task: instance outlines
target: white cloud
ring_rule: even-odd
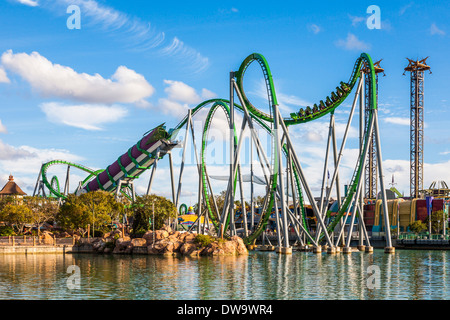
[[[46,114],[48,121],[58,124],[62,124],[87,130],[102,130],[101,125],[118,121],[127,115],[127,110],[121,106],[89,105],[69,105],[71,106],[64,105],[54,102],[44,103],[40,105],[41,110]]]
[[[217,97],[217,94],[207,89],[203,88],[202,91],[202,95],[201,93],[202,99],[207,100],[212,99]]]
[[[15,161],[19,159],[26,158],[31,158],[36,157],[38,156],[34,153],[27,150],[22,147],[17,148],[7,144],[0,140],[0,160],[10,160]]]
[[[207,89],[203,88],[200,96],[196,90],[192,87],[180,81],[170,80],[164,80],[164,82],[167,86],[164,90],[167,94],[169,100],[175,101],[187,104],[197,104],[205,100],[211,99],[217,96],[215,93]]]
[[[0,67],[0,83],[10,83],[10,79],[7,76],[6,72],[3,67]]]
[[[279,105],[280,111],[287,113],[297,112],[300,108],[314,105],[311,102],[294,95],[284,93],[278,90],[276,94]],[[254,94],[259,98],[268,101],[267,91],[265,82],[262,78],[256,85],[254,90],[247,93]]]
[[[282,93],[277,93],[277,99],[280,105],[280,107],[283,105],[289,105],[295,108],[292,109],[295,110],[299,110],[301,107],[310,106],[314,105],[310,102],[294,95],[290,95]]]
[[[181,103],[164,98],[162,98],[158,100],[158,110],[160,110],[163,114],[175,116],[175,115],[179,117],[180,119],[186,115],[189,108],[189,104],[181,104]]]
[[[1,181],[6,181],[9,174],[13,174],[15,180],[18,184],[27,194],[31,195],[33,191],[40,168],[42,164],[55,159],[63,159],[70,162],[79,163],[83,158],[73,154],[66,150],[60,149],[40,149],[28,146],[22,146],[16,147],[5,144],[0,141],[0,154],[4,156],[5,154],[4,150],[8,151],[8,157],[4,157],[0,158],[0,177]],[[51,178],[54,174],[58,174],[60,183],[64,180],[60,177],[64,177],[66,170],[66,166],[52,166],[47,176]],[[77,171],[71,170],[71,181],[73,181],[71,189],[75,189],[77,182],[87,177],[86,173],[77,176]]]
[[[354,34],[350,33],[348,33],[347,37],[345,40],[341,39],[339,40],[335,43],[337,47],[339,47],[343,48],[347,50],[366,50],[370,49],[370,45],[358,39]]]
[[[308,24],[308,30],[313,33],[316,34],[317,34],[322,31],[321,27],[317,26],[319,25],[314,24],[310,24],[309,26]]]
[[[163,90],[168,94],[169,99],[186,103],[190,104],[197,103],[201,102],[201,97],[197,93],[195,89],[180,81],[168,80],[164,80],[164,84],[170,85]]]
[[[25,5],[35,7],[39,5],[37,1],[38,0],[15,0],[18,2]]]
[[[202,89],[200,94],[192,87],[180,81],[170,80],[164,80],[164,82],[167,86],[164,90],[168,97],[158,99],[158,101],[154,109],[166,115],[170,115],[176,119],[180,120],[187,115],[189,109],[204,101],[215,98],[217,95],[213,92],[205,88]],[[205,119],[207,110],[202,108],[196,115],[194,121]],[[198,129],[202,131],[202,128]]]
[[[388,117],[383,119],[384,122],[393,124],[409,126],[410,124],[410,118],[404,117]]]
[[[7,129],[3,124],[1,120],[0,121],[0,133],[7,133]]]
[[[430,28],[430,31],[431,35],[442,35],[442,36],[446,35],[445,31],[442,30],[438,28],[436,24],[434,23],[433,22]]]
[[[41,55],[37,52],[32,52],[31,54],[21,53],[14,54],[11,49],[2,54],[1,60],[4,67],[13,72],[18,74],[30,84],[33,88],[45,96],[63,98],[92,103],[102,103],[106,104],[119,103],[133,103],[139,106],[148,106],[148,102],[144,99],[154,94],[154,89],[146,80],[143,76],[124,66],[119,66],[110,79],[106,79],[98,74],[91,75],[84,73],[79,73],[69,67],[53,63]]]

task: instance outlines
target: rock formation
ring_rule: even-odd
[[[206,241],[199,241],[199,235],[193,233],[174,231],[169,227],[165,227],[160,230],[146,232],[141,238],[135,238],[131,239],[128,235],[122,236],[122,232],[118,230],[106,234],[101,238],[95,239],[92,243],[93,252],[104,253],[125,254],[146,254],[167,255],[200,256],[244,255],[248,254],[247,249],[242,239],[237,236],[233,236],[228,240],[215,238],[207,236],[202,236]]]

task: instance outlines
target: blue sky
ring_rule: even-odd
[[[262,53],[269,62],[284,115],[325,98],[342,81],[348,81],[356,58],[363,52],[367,52],[385,68],[386,77],[380,77],[379,88],[380,122],[385,174],[389,183],[393,173],[399,190],[409,196],[409,75],[402,75],[408,58],[419,59],[427,57],[433,73],[425,75],[425,188],[435,180],[450,181],[450,131],[448,124],[450,102],[445,94],[450,83],[450,65],[448,58],[450,46],[449,5],[444,1],[334,1],[312,2],[288,1],[278,2],[260,1],[256,4],[248,1],[186,1],[52,0],[3,0],[0,9],[0,184],[4,184],[11,172],[28,195],[32,193],[41,163],[55,159],[62,159],[83,164],[92,168],[104,168],[135,143],[150,129],[164,122],[168,128],[174,127],[190,108],[211,97],[229,98],[228,77],[230,71],[237,69],[244,58],[252,52]],[[290,129],[296,141],[296,149],[309,177],[313,190],[318,190],[325,151],[328,116],[314,123]],[[246,80],[246,89],[261,109],[267,110],[260,71],[252,65]],[[343,180],[350,179],[357,142],[357,124],[354,125],[346,156]],[[162,160],[153,191],[170,197],[170,186],[167,182],[168,161]],[[187,189],[182,195],[184,203],[196,202],[195,166],[191,166],[185,175]],[[365,22],[370,15],[366,11],[369,5],[377,5],[381,10],[381,29],[369,30]],[[67,7],[74,4],[80,8],[81,29],[69,29]],[[342,132],[351,102],[351,98],[336,112]],[[138,180],[138,192],[145,192],[149,174]],[[226,172],[226,166],[214,166],[217,174]],[[74,173],[73,181],[84,178],[82,173]],[[224,185],[217,181],[217,193]],[[219,115],[216,126],[221,126]]]

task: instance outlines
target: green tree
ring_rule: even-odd
[[[26,224],[32,223],[32,213],[31,209],[27,206],[23,204],[16,204],[10,203],[5,205],[0,213],[1,220],[16,228],[18,233],[23,233],[23,230]]]
[[[57,221],[63,228],[80,231],[84,235],[87,231],[87,226],[90,225],[94,230],[94,225],[96,230],[105,231],[110,227],[112,221],[122,215],[124,210],[124,205],[121,203],[116,201],[113,195],[107,192],[99,190],[86,193],[79,196],[69,195],[65,202],[61,207],[57,217]]]
[[[427,228],[426,224],[425,224],[420,220],[416,220],[418,221],[415,221],[408,226],[411,231],[416,233],[420,233],[426,230]]]
[[[430,225],[429,224],[429,220],[431,217],[431,223],[432,233],[441,233],[443,228],[444,220],[448,217],[444,214],[443,210],[437,210],[439,211],[432,212],[431,216],[432,217],[428,216],[425,222],[426,226]]]
[[[97,190],[99,191],[88,192],[84,194],[80,195],[80,199],[85,205],[88,209],[92,215],[92,227],[96,226],[97,230],[106,231],[111,224],[114,219],[120,219],[120,217],[123,213],[124,209],[124,205],[121,203],[116,201],[112,194],[101,190]]]
[[[176,209],[173,203],[169,200],[163,197],[155,195],[146,195],[142,196],[138,196],[133,206],[134,210],[133,217],[133,223],[132,227],[133,231],[133,236],[150,230],[150,225],[149,221],[153,219],[153,207],[154,209],[154,224],[155,230],[162,228],[165,223],[167,219],[176,217]]]
[[[31,220],[34,225],[38,228],[38,236],[40,233],[40,229],[45,222],[54,221],[59,210],[57,201],[53,199],[48,198],[44,198],[36,196],[32,197],[24,197],[24,203],[32,212]]]
[[[17,202],[15,198],[11,196],[8,196],[4,197],[0,197],[0,211],[8,204],[13,204]]]
[[[88,229],[87,228],[88,225],[92,224],[92,215],[89,210],[89,209],[80,198],[74,194],[69,194],[66,200],[57,213],[56,220],[60,226],[64,229],[74,231],[78,231],[84,236]]]

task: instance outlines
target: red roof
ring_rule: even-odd
[[[26,193],[22,191],[22,189],[15,183],[12,175],[10,175],[9,178],[9,180],[0,192],[0,195],[26,195]]]

